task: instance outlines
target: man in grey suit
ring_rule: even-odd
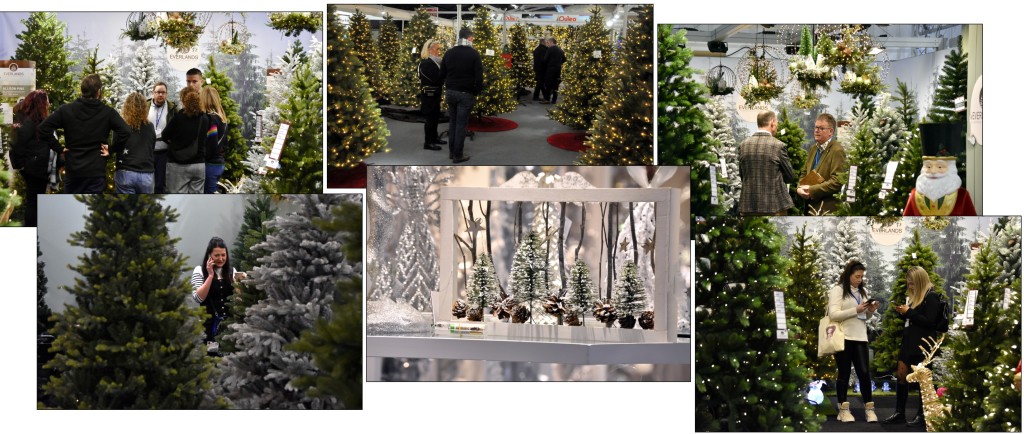
[[[771,111],[765,111],[758,114],[757,119],[758,131],[739,144],[739,164],[742,187],[739,206],[740,216],[771,215],[785,215],[787,210],[794,206],[787,183],[796,181],[796,176],[792,168],[786,149],[786,144],[773,137],[778,125],[775,113]]]

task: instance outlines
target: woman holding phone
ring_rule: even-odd
[[[204,323],[205,336],[204,341],[207,345],[207,352],[215,354],[219,352],[219,345],[215,339],[220,324],[229,314],[229,299],[232,294],[235,280],[245,277],[244,273],[238,273],[231,265],[227,247],[223,239],[216,237],[212,237],[208,244],[202,265],[195,268],[191,279],[193,289],[192,296],[194,301],[205,307],[206,311],[210,316]]]
[[[873,314],[878,305],[878,301],[869,298],[864,286],[864,275],[867,268],[860,261],[852,260],[846,265],[837,285],[829,291],[829,316],[832,321],[840,324],[840,328],[845,334],[844,350],[834,354],[838,369],[836,384],[837,400],[840,406],[838,420],[842,422],[854,422],[854,418],[850,411],[847,394],[851,370],[851,364],[856,371],[865,408],[866,420],[870,423],[877,422],[873,401],[868,361],[868,341],[866,320]]]

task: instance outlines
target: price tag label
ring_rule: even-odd
[[[488,56],[493,56],[495,55],[495,51],[492,49],[488,49],[485,51],[485,55]]]
[[[784,293],[781,291],[774,291],[774,299],[777,327],[777,338],[784,341],[788,336],[788,331],[786,323],[786,316],[784,298]]]
[[[275,170],[280,168],[280,163],[279,159],[284,147],[288,131],[290,127],[289,123],[282,121],[276,138],[270,153],[265,158],[265,166],[266,168]]]
[[[720,157],[720,168],[723,177],[728,178],[728,175],[726,163],[724,157]]]
[[[417,52],[417,47],[412,47],[411,52],[412,54],[416,54]]]
[[[710,167],[710,176],[711,196],[710,200],[712,205],[719,205],[718,197],[717,186],[717,181],[716,166],[712,165]]]
[[[593,56],[591,57],[599,59],[602,58],[602,50],[594,50],[593,52]]]
[[[965,317],[963,321],[963,326],[970,326],[974,324],[974,317],[976,301],[977,301],[978,290],[970,290],[967,295],[965,311]]]
[[[851,203],[855,201],[855,190],[857,178],[857,166],[853,166],[851,165],[849,169],[850,171],[848,180],[846,194],[847,192],[847,199],[846,201]]]
[[[890,161],[887,163],[885,176],[882,185],[882,190],[891,190],[894,178],[899,162],[897,161]]]
[[[1008,309],[1010,305],[1011,301],[1012,293],[1010,288],[1005,288],[1004,291],[1004,298],[1002,302],[1002,309]]]

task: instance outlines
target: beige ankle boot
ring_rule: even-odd
[[[843,422],[854,422],[855,420],[851,413],[849,409],[849,402],[844,402],[840,404],[840,409],[837,418],[838,421]]]
[[[874,410],[875,410],[875,406],[873,402],[866,402],[865,405],[866,421],[869,423],[874,423],[878,422],[878,420]]]

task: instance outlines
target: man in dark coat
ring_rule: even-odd
[[[483,90],[483,73],[482,60],[478,51],[472,47],[473,33],[469,28],[463,28],[459,34],[459,45],[446,51],[441,63],[440,76],[446,87],[446,100],[450,117],[449,130],[449,156],[454,164],[467,161],[471,158],[463,153],[463,149],[470,112],[475,101],[475,96]]]
[[[547,51],[546,60],[544,92],[544,97],[545,101],[540,102],[543,104],[555,104],[557,99],[557,93],[561,78],[562,67],[566,59],[564,51],[558,46],[555,38],[547,38],[546,42],[548,47]]]
[[[547,47],[545,39],[541,39],[538,45],[533,52],[533,68],[535,75],[535,85],[533,97],[533,101],[541,101],[540,96],[544,90],[544,86],[546,67],[546,63]]]

